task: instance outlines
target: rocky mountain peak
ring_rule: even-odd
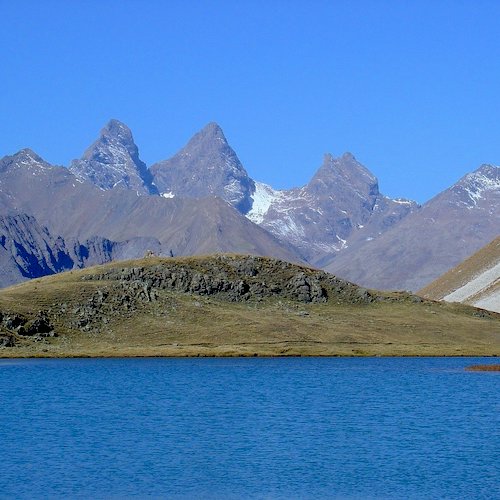
[[[344,153],[341,157],[335,158],[330,154],[325,154],[322,166],[318,170],[305,189],[311,194],[319,195],[321,193],[330,196],[335,195],[339,190],[352,192],[353,191],[363,197],[371,197],[379,195],[378,182],[376,177],[367,169],[350,153]]]
[[[31,149],[29,148],[24,148],[19,151],[13,155],[16,159],[21,160],[26,160],[38,163],[42,163],[44,160],[36,153]]]
[[[103,190],[114,189],[126,189],[135,190],[138,195],[159,194],[152,182],[152,177],[145,164],[140,160],[138,148],[135,143],[130,129],[120,121],[113,119],[101,130],[99,137],[84,153],[80,160],[74,160],[69,167],[73,174],[81,180],[91,182]]]
[[[249,176],[234,151],[228,143],[221,128],[216,123],[211,122],[191,138],[186,145],[174,157],[157,163],[150,168],[156,185],[161,194],[166,197],[172,197],[177,196],[195,198],[200,198],[208,196],[219,196],[243,213],[247,213],[251,206],[251,196],[255,189],[255,183]]]
[[[43,170],[51,167],[51,165],[44,160],[39,155],[29,148],[25,148],[10,156],[6,156],[0,160],[0,171],[2,172],[17,168],[20,169],[28,169]]]
[[[470,209],[476,209],[481,208],[485,201],[488,207],[491,205],[493,196],[497,201],[493,204],[498,205],[500,202],[500,167],[488,164],[482,164],[479,168],[463,177],[448,190],[438,195],[437,200],[444,199],[453,204],[466,206]]]
[[[204,126],[188,143],[194,142],[206,139],[210,140],[217,139],[226,144],[228,143],[224,135],[222,128],[215,122],[211,122]]]
[[[99,140],[104,143],[121,145],[127,149],[132,156],[138,156],[138,149],[134,142],[131,130],[123,123],[112,118],[100,132]],[[95,150],[95,143],[85,152],[84,156],[88,153],[91,155]]]

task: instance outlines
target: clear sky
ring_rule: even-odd
[[[325,151],[337,155],[349,150],[379,178],[381,190],[391,196],[409,197],[422,203],[483,163],[500,164],[500,0],[473,0],[465,1],[247,0],[210,1],[180,0],[33,0],[0,0],[0,106],[1,112],[0,157],[29,146],[51,163],[64,164],[80,156],[109,118],[117,118],[131,127],[142,158],[148,165],[173,155],[193,134],[211,120],[219,123],[250,175],[279,189],[305,184],[320,165]]]

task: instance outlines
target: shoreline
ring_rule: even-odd
[[[201,352],[179,353],[146,353],[142,352],[132,353],[117,352],[113,353],[106,352],[96,353],[77,352],[71,353],[49,353],[45,352],[29,353],[9,353],[0,351],[0,360],[17,359],[127,359],[137,358],[148,359],[158,358],[173,359],[196,358],[315,358],[486,358],[495,359],[500,358],[498,354],[472,352],[460,354],[440,353],[323,353],[308,354],[304,353],[263,353],[247,352],[217,353]],[[474,365],[466,369],[473,371],[492,370],[489,366],[496,366],[496,370],[500,371],[500,365]]]

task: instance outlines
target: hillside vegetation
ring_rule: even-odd
[[[204,257],[167,258],[154,257],[131,261],[116,262],[79,271],[72,271],[27,282],[0,291],[0,357],[44,356],[51,357],[74,356],[247,356],[312,355],[500,355],[500,315],[468,306],[431,301],[408,293],[386,293],[365,289],[321,271],[270,258],[224,254]]]

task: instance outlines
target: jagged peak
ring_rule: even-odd
[[[344,177],[352,177],[352,174],[360,175],[368,179],[373,183],[378,183],[377,179],[371,171],[370,171],[357,160],[353,154],[349,152],[345,152],[342,156],[336,158],[330,153],[324,153],[323,163],[313,177],[313,180],[318,177],[325,177],[323,176],[331,177],[332,173],[336,175],[340,174]]]
[[[125,149],[132,158],[133,161],[141,164],[141,168],[145,168],[139,158],[139,153],[138,148],[134,141],[132,133],[128,126],[116,119],[111,119],[101,130],[99,136],[85,151],[81,160],[90,160],[95,159],[109,164],[110,159],[104,159],[107,155],[106,150],[111,145],[121,150]]]
[[[472,172],[469,173],[462,177],[457,183],[459,185],[470,183],[476,183],[479,181],[483,181],[492,185],[493,187],[498,188],[500,185],[500,167],[489,164],[483,164]]]
[[[31,149],[29,148],[24,148],[19,151],[13,155],[13,158],[18,159],[22,159],[29,160],[33,161],[37,163],[47,163],[38,154]]]
[[[132,133],[130,129],[127,125],[120,121],[116,119],[111,119],[101,131],[101,136],[116,138],[121,142],[133,142],[133,138]]]
[[[134,141],[131,131],[128,126],[116,119],[111,119],[100,132],[99,136],[86,150],[80,160],[73,160],[69,168],[80,180],[88,180],[104,190],[116,188],[135,190],[138,194],[159,194],[152,181],[152,177],[145,164],[140,158],[138,148]]]
[[[344,152],[342,156],[341,155],[340,160],[349,161],[357,161],[355,157],[352,153],[347,151],[348,152]]]
[[[210,122],[193,136],[186,145],[185,149],[196,147],[204,143],[218,142],[225,146],[229,146],[226,138],[221,127],[215,122]]]
[[[45,169],[53,166],[46,161],[30,148],[24,148],[11,156],[7,156],[1,159],[2,166],[2,170],[8,169],[14,166],[26,168],[35,167],[38,169]]]
[[[500,167],[490,164],[483,164],[472,173],[474,174],[480,174],[489,177],[494,177],[498,178],[500,175]]]
[[[456,185],[451,188],[452,190],[458,187],[458,189],[464,189],[469,195],[474,203],[475,204],[483,191],[500,191],[500,167],[486,164],[482,164],[479,168],[463,177]]]

